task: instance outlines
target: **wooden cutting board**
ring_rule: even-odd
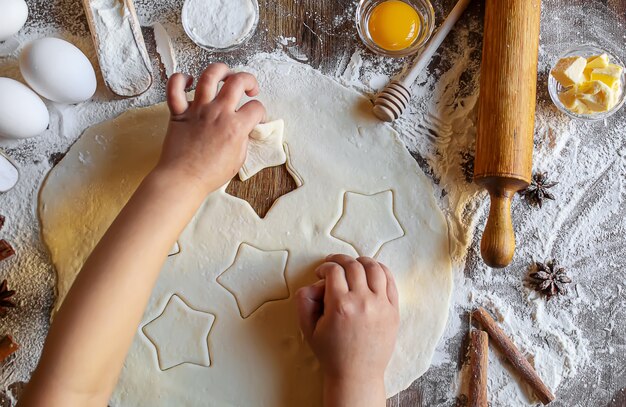
[[[263,219],[275,201],[280,197],[296,189],[297,187],[295,181],[288,171],[286,165],[284,165],[264,169],[243,183],[237,174],[233,179],[225,191],[231,195],[247,201],[261,218]]]

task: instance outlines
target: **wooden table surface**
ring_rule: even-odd
[[[198,74],[204,65],[218,58],[233,63],[244,61],[258,51],[271,51],[276,48],[276,37],[295,37],[300,50],[306,55],[309,64],[325,73],[335,74],[338,62],[357,48],[363,48],[356,34],[353,21],[349,19],[340,20],[347,10],[355,10],[355,0],[261,0],[261,20],[258,31],[247,47],[227,55],[215,56],[190,47],[188,51],[196,54],[193,64],[182,62],[191,74]],[[459,361],[457,371],[442,372],[438,369],[432,369],[419,379],[408,389],[388,401],[388,407],[452,406],[459,404],[458,400],[450,399],[449,394],[465,352],[460,342],[457,354],[450,357]],[[626,369],[602,371],[603,386],[610,394],[609,403],[596,404],[583,386],[590,380],[582,371],[572,383],[565,384],[559,398],[553,405],[560,406],[626,407]],[[263,171],[247,183],[233,182],[228,192],[248,200],[261,216],[266,213],[274,199],[295,187],[283,167]],[[28,0],[32,18],[51,18],[55,24],[73,34],[86,34],[86,25],[82,9],[70,0],[49,1],[45,0]],[[626,20],[626,0],[594,0],[603,4],[614,14],[615,18],[606,22],[614,30],[624,31]],[[162,3],[160,19],[178,23],[183,0],[169,0]],[[590,0],[543,0],[549,4],[548,13],[558,13],[560,8],[573,7],[584,7]],[[442,20],[456,0],[432,0],[438,23]],[[484,9],[483,1],[475,0],[467,12],[480,19]],[[135,0],[137,9],[151,7],[152,0]],[[622,323],[616,327],[618,337],[626,337],[626,325]],[[622,361],[622,366],[626,366],[626,355],[615,354],[615,358]],[[590,327],[602,329],[597,320],[588,320]],[[469,260],[466,272],[470,273],[476,258]],[[270,196],[258,194],[259,190],[270,191]],[[339,17],[340,24],[333,24]],[[442,46],[449,46],[448,40]]]

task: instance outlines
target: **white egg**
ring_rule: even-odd
[[[96,90],[97,85],[95,72],[88,58],[74,45],[66,41],[56,38],[43,38],[31,42],[25,46],[20,55],[19,64],[22,75],[31,88],[45,98],[55,102],[72,104],[82,102],[92,97]]]
[[[0,41],[5,41],[18,32],[24,25],[28,16],[28,7],[24,0],[0,0]]]
[[[7,78],[0,78],[0,137],[15,139],[30,138],[38,135],[45,131],[49,123],[49,114],[47,109],[40,97],[25,85],[15,80]]]

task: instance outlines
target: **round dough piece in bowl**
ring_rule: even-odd
[[[284,118],[284,145],[289,167],[301,182],[297,189],[279,198],[264,218],[259,218],[247,202],[227,194],[225,187],[210,195],[178,240],[180,252],[167,259],[134,340],[110,405],[117,407],[141,405],[160,406],[321,406],[321,374],[318,362],[302,338],[296,322],[293,294],[298,288],[315,280],[314,269],[328,253],[375,256],[390,267],[396,279],[400,296],[401,325],[396,349],[385,376],[389,396],[402,390],[427,370],[435,347],[445,327],[453,284],[446,222],[433,197],[433,189],[392,128],[377,121],[371,114],[369,101],[309,67],[265,56],[254,59],[246,69],[258,76],[269,118]],[[146,173],[156,163],[168,120],[165,104],[134,110],[87,130],[48,177],[39,196],[43,235],[58,273],[58,308],[83,262]]]

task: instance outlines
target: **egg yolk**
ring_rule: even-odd
[[[376,6],[371,12],[368,23],[368,30],[373,41],[379,46],[384,49],[392,51],[401,50],[409,47],[417,37],[420,26],[420,18],[417,11],[410,5],[401,0],[388,0]]]

